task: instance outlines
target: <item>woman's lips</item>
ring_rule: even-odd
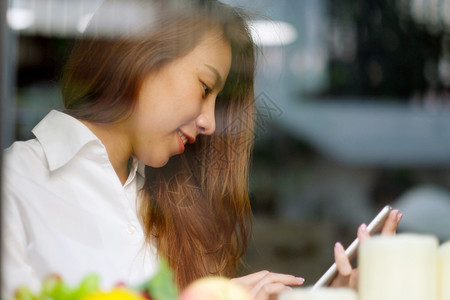
[[[180,131],[178,131],[178,135],[179,135],[184,145],[188,142],[188,138]]]
[[[179,144],[181,152],[182,153],[184,153],[185,149],[185,145],[188,141],[188,139],[181,131],[177,131],[179,140]]]
[[[195,137],[193,137],[179,130],[178,129],[178,133],[180,137],[181,137],[184,144],[189,143],[189,144],[193,144],[195,141]]]
[[[179,140],[179,145],[181,153],[184,153],[185,149],[185,146],[180,136],[178,136]]]

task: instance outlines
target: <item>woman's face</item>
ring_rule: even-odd
[[[222,89],[229,72],[231,61],[231,49],[229,43],[223,40],[221,35],[210,31],[191,52],[184,56],[175,60],[145,79],[139,92],[136,107],[130,119],[130,141],[133,154],[145,164],[152,167],[162,167],[167,163],[170,157],[184,152],[185,145],[194,142],[196,137],[200,134],[211,135],[215,130],[215,102],[217,95]]]

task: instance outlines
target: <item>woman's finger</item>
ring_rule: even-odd
[[[334,280],[332,282],[331,286],[336,287],[348,286],[352,269],[352,267],[347,256],[346,256],[344,248],[341,243],[339,243],[339,242],[335,244],[334,251],[334,255],[337,268],[338,272],[338,274]]]
[[[285,274],[269,272],[264,270],[244,276],[232,279],[231,280],[239,283],[243,285],[253,287],[257,285],[265,284],[271,282],[278,282],[282,283],[286,285],[294,285],[294,286],[303,284],[304,280],[303,278]]]
[[[395,235],[397,228],[398,225],[402,217],[402,214],[396,209],[391,211],[389,215],[384,224],[381,234],[384,235]]]
[[[358,229],[357,233],[357,237],[358,237],[360,243],[361,243],[369,239],[370,237],[370,235],[368,231],[367,230],[367,226],[366,224],[362,224]]]
[[[254,286],[263,278],[271,272],[264,270],[240,277],[231,279],[233,281],[235,281],[242,285],[247,286],[253,287]]]
[[[304,284],[305,279],[300,277],[296,277],[292,275],[278,273],[274,273],[270,272],[260,280],[260,283],[268,283],[277,282],[281,283],[285,285],[291,285],[295,286]]]
[[[345,255],[345,250],[342,244],[338,242],[335,245],[334,250],[334,254],[335,260],[339,274],[342,276],[347,277],[345,276],[350,276],[352,269],[351,263],[350,262],[346,254]]]
[[[298,286],[304,284],[304,279],[290,275],[277,273],[273,273],[268,271],[261,271],[259,272],[253,273],[245,276],[232,279],[231,280],[245,287],[258,299],[269,299],[271,295],[275,295],[290,288],[288,286]]]
[[[304,279],[290,275],[277,273],[272,273],[270,272],[267,274],[255,285],[254,286],[252,290],[252,294],[257,295],[258,292],[265,289],[265,287],[275,283],[279,283],[285,286],[298,286],[303,284],[304,283]]]
[[[276,295],[282,292],[287,291],[293,289],[281,283],[273,283],[271,284],[267,284],[265,285],[256,293],[255,298],[257,300],[266,300],[270,298],[272,297],[270,296]]]

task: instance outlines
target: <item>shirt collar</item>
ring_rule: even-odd
[[[106,153],[106,150],[101,142],[82,122],[64,113],[52,109],[40,123],[34,127],[32,131],[42,146],[47,159],[50,171],[56,170],[68,162],[87,144],[94,141],[98,143],[98,145],[102,146]]]
[[[136,159],[138,161],[137,166],[137,173],[140,175],[145,178],[145,164],[140,161]]]
[[[141,177],[145,178],[145,164],[144,164],[136,158],[137,157],[132,156],[132,164],[130,169],[129,176],[126,183],[125,182],[125,186],[130,182],[134,180],[134,178],[138,173]]]
[[[54,171],[67,163],[86,145],[91,142],[96,142],[103,150],[107,158],[106,149],[103,144],[92,131],[81,122],[74,117],[52,109],[43,120],[34,127],[32,131],[42,146],[47,159],[50,171]],[[145,164],[140,161],[134,156],[131,171],[133,177],[136,172],[145,179]]]

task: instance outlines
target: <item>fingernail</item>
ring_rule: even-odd
[[[397,217],[397,223],[399,223],[401,221],[403,214],[401,213],[399,213]]]
[[[367,231],[367,226],[364,222],[360,227],[363,231]]]
[[[399,213],[398,209],[395,209],[391,212],[394,212],[392,214],[392,218],[395,220],[397,220]]]
[[[336,249],[340,250],[344,250],[343,246],[340,242],[336,242],[335,247]]]
[[[298,280],[299,284],[303,284],[305,281],[305,279],[301,277],[297,277],[296,279]]]

